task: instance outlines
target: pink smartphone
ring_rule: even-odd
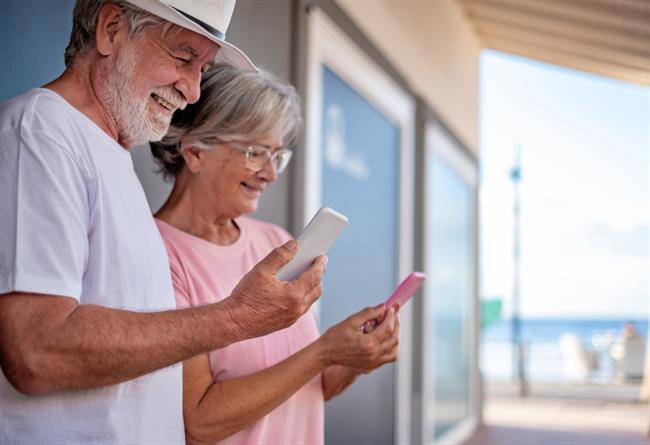
[[[390,297],[386,300],[385,305],[387,310],[398,303],[401,308],[422,285],[426,278],[426,274],[419,272],[412,272],[403,280]],[[368,333],[375,329],[375,327],[383,321],[383,316],[382,319],[371,320],[365,323],[361,328],[365,333]]]
[[[391,296],[385,303],[387,310],[398,303],[401,308],[422,285],[426,278],[426,274],[419,272],[412,272],[403,280]]]

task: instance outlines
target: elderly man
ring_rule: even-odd
[[[183,443],[181,367],[175,364],[190,357],[244,339],[262,335],[289,326],[320,296],[325,260],[320,258],[305,274],[291,282],[278,281],[273,274],[295,254],[295,241],[277,249],[245,276],[229,298],[220,303],[187,310],[176,310],[166,254],[133,168],[128,149],[137,144],[159,139],[166,133],[173,111],[198,100],[201,74],[219,57],[245,69],[255,69],[243,53],[223,41],[235,0],[77,0],[70,44],[66,51],[66,69],[60,78],[0,105],[0,405],[0,444]]]

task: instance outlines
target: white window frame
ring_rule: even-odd
[[[437,440],[433,440],[434,425],[426,411],[428,401],[435,400],[436,390],[435,380],[429,377],[435,375],[437,363],[428,357],[432,350],[435,357],[435,341],[433,349],[429,347],[430,338],[424,338],[422,355],[423,377],[422,383],[423,393],[421,409],[423,414],[421,437],[424,443],[430,445],[458,445],[468,440],[475,431],[479,422],[481,406],[480,395],[480,379],[478,357],[478,340],[479,336],[477,279],[478,275],[477,260],[478,215],[477,196],[478,176],[477,167],[462,150],[458,144],[440,124],[428,122],[425,127],[425,190],[429,190],[432,173],[428,171],[429,159],[433,155],[455,172],[468,186],[471,192],[472,218],[470,225],[472,232],[471,270],[469,287],[471,294],[467,312],[469,323],[468,341],[469,357],[469,373],[468,380],[469,398],[468,402],[469,416]],[[432,297],[423,299],[422,317],[428,313],[428,305],[432,303]],[[424,229],[425,250],[429,248],[428,226]],[[435,332],[435,326],[430,326],[430,331]],[[433,369],[429,369],[428,363],[433,363]],[[427,196],[427,201],[433,199]]]
[[[394,81],[319,8],[309,9],[307,21],[307,86],[306,109],[306,145],[302,165],[297,166],[305,173],[298,177],[297,186],[301,192],[297,194],[298,203],[294,221],[294,227],[303,227],[321,205],[322,169],[321,136],[323,88],[322,67],[327,66],[360,94],[385,114],[400,130],[400,146],[399,159],[400,165],[398,243],[398,279],[402,279],[412,271],[413,243],[413,217],[414,137],[415,103],[412,97]],[[400,312],[401,326],[400,355],[396,366],[394,444],[410,443],[411,421],[411,387],[412,337],[408,327],[412,325],[412,305],[407,305]]]

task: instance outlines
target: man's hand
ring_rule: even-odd
[[[394,308],[387,310],[381,305],[373,308],[367,308],[349,317],[345,320],[327,330],[319,340],[322,346],[322,355],[327,366],[341,365],[360,373],[368,373],[382,365],[396,360],[399,348],[399,321]],[[384,319],[372,332],[366,333],[363,329],[363,325],[370,320]]]
[[[294,281],[282,282],[275,279],[274,273],[293,257],[296,248],[295,241],[273,251],[248,274],[244,277],[230,298],[218,303],[192,308],[159,312],[135,312],[89,304],[80,304],[74,299],[66,296],[30,294],[16,292],[0,295],[0,365],[5,376],[18,391],[31,395],[63,390],[81,390],[111,385],[132,379],[208,351],[283,328],[294,322],[321,294],[320,280],[325,269],[325,257],[319,258],[310,269]]]
[[[268,255],[249,272],[242,279],[232,292],[230,297],[224,301],[234,323],[239,327],[242,338],[251,338],[267,334],[290,326],[309,309],[322,293],[321,279],[326,268],[327,259],[323,256],[318,257],[310,268],[294,280],[288,281],[280,281],[275,276],[278,270],[292,259],[297,249],[297,242],[292,240],[274,250]]]

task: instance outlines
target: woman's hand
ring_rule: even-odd
[[[321,372],[325,399],[330,399],[344,390],[355,378],[358,373],[367,373],[385,363],[396,360],[399,328],[394,308],[388,311],[382,306],[363,310],[331,328],[319,339],[273,366],[249,375],[214,383],[207,354],[201,354],[185,362],[183,367],[184,381],[184,419],[188,443],[215,443],[254,423],[280,405]],[[385,315],[384,321],[371,333],[364,333],[361,327],[368,320],[379,318]]]
[[[322,256],[316,259],[310,268],[294,280],[288,281],[280,281],[275,276],[278,270],[293,258],[297,249],[297,243],[293,240],[275,249],[242,278],[229,297],[224,303],[235,325],[239,327],[243,338],[250,338],[265,335],[292,325],[299,317],[303,315],[320,296],[322,292],[321,280],[326,267],[326,257]]]
[[[385,364],[396,360],[399,348],[399,322],[395,309],[391,307],[388,311],[381,305],[373,308],[367,308],[349,317],[340,323],[327,330],[318,341],[321,348],[322,357],[326,366],[341,365],[359,373],[368,373]],[[363,327],[369,320],[384,319],[372,332],[365,333]]]

